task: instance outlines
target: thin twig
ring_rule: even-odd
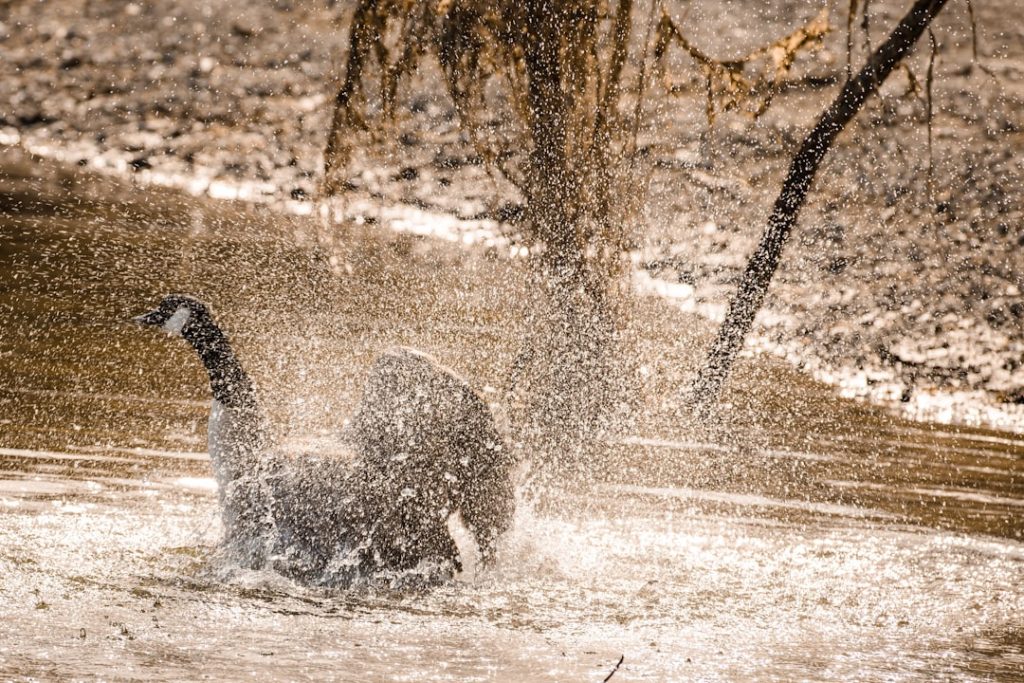
[[[927,189],[929,201],[933,201],[934,195],[933,120],[933,83],[934,65],[937,53],[937,42],[933,31],[929,28],[930,53],[926,77],[927,136],[928,171],[927,176]]]
[[[644,46],[637,81],[637,93],[632,124],[631,137],[629,143],[628,157],[631,169],[635,166],[637,145],[642,109],[643,97],[646,81],[646,69],[648,62],[649,51],[651,39],[655,24],[654,20],[656,9],[660,5],[660,0],[652,0],[647,29],[644,41]]]
[[[873,51],[870,34],[870,0],[864,0],[862,8],[862,18],[861,27],[863,32],[864,48],[869,54]]]
[[[994,79],[998,80],[996,74],[990,69],[983,64],[979,58],[978,45],[978,38],[977,23],[972,0],[966,0],[967,7],[971,32],[972,55],[974,64],[983,72]]]
[[[968,0],[966,2],[968,13],[971,30],[971,35],[972,55],[974,62],[978,63],[978,49],[977,26],[972,0]]]
[[[669,45],[674,42],[696,62],[705,75],[706,105],[706,115],[709,126],[713,125],[716,111],[729,111],[739,106],[755,92],[759,92],[767,88],[761,102],[751,114],[757,119],[765,113],[770,105],[783,76],[787,74],[799,52],[820,45],[823,36],[831,30],[828,4],[817,15],[791,33],[770,44],[759,48],[739,59],[725,61],[715,59],[692,44],[684,35],[678,24],[672,20],[667,10],[662,9],[662,16],[658,26],[658,40],[655,46],[655,61],[661,61]],[[742,75],[746,65],[761,59],[767,59],[773,66],[771,76],[757,78],[761,83],[754,82]],[[721,107],[716,106],[716,89],[720,93]],[[679,91],[673,86],[668,86],[670,93]]]
[[[609,61],[604,91],[599,96],[592,141],[592,145],[607,145],[608,129],[617,103],[622,72],[628,53],[632,13],[632,0],[620,0],[615,19],[613,33],[613,46]],[[600,73],[599,65],[596,71]]]
[[[607,683],[614,675],[618,670],[622,664],[624,660],[624,654],[623,654],[609,674],[603,679],[603,683]]]
[[[849,0],[846,22],[847,39],[846,52],[846,80],[850,80],[853,76],[853,52],[854,44],[853,25],[858,7],[858,0]]]

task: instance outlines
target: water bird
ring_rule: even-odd
[[[276,445],[253,383],[207,306],[195,297],[176,293],[165,297],[157,308],[132,320],[182,338],[195,350],[208,374],[212,396],[208,430],[208,447],[216,482],[224,530],[223,546],[234,562],[249,568],[271,568],[310,584],[340,585],[375,577],[399,577],[411,573],[436,582],[461,570],[460,554],[448,528],[449,517],[457,513],[475,541],[483,564],[492,562],[498,538],[511,524],[514,507],[512,477],[513,461],[487,404],[465,380],[424,353],[403,347],[387,350],[371,366],[358,407],[339,439],[345,455],[285,455]]]

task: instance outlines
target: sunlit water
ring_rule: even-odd
[[[468,569],[458,580],[436,589],[325,591],[302,587],[272,573],[240,571],[218,556],[219,518],[202,440],[206,405],[201,371],[185,349],[115,322],[144,309],[165,291],[188,288],[215,299],[266,390],[277,423],[293,425],[289,441],[315,451],[326,446],[353,399],[352,380],[385,343],[413,343],[430,349],[486,386],[514,352],[497,312],[509,308],[499,289],[508,276],[403,242],[358,242],[336,274],[347,302],[326,315],[319,304],[289,317],[273,309],[300,291],[336,297],[316,265],[282,247],[253,245],[229,231],[242,219],[215,220],[197,210],[130,217],[105,205],[82,216],[22,205],[6,196],[1,247],[11,266],[0,300],[7,320],[0,341],[0,667],[5,676],[47,679],[328,679],[358,681],[602,681],[622,661],[611,680],[1019,680],[1024,674],[1024,546],[1022,542],[1024,440],[1012,434],[910,424],[826,398],[791,374],[771,377],[795,388],[783,400],[765,385],[740,384],[730,402],[778,403],[779,424],[766,423],[739,438],[700,434],[670,419],[677,400],[668,391],[650,402],[655,415],[610,438],[594,457],[594,480],[525,496],[493,570]],[[679,322],[668,317],[641,345],[653,367]],[[430,272],[434,288],[417,286],[416,270]],[[753,365],[738,376],[752,383],[761,371]]]
[[[7,479],[0,485],[3,667],[7,672],[50,677],[147,678],[177,680],[206,674],[220,679],[270,673],[283,679],[331,677],[343,680],[601,680],[622,654],[621,680],[927,680],[939,677],[986,680],[995,672],[1010,680],[1022,674],[1024,546],[1012,540],[903,526],[879,510],[667,487],[602,486],[573,498],[573,515],[533,513],[524,505],[495,570],[468,574],[452,584],[430,592],[327,592],[308,590],[272,574],[235,571],[213,552],[218,530],[211,480],[174,472],[181,456],[3,452]],[[139,479],[94,476],[110,459],[120,467],[135,459],[162,470]],[[771,514],[775,507],[795,514],[783,520]],[[65,474],[79,465],[84,476]]]

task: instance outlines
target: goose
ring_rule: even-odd
[[[140,325],[156,327],[185,340],[198,355],[208,375],[212,397],[208,428],[208,447],[223,525],[222,548],[235,563],[250,569],[270,568],[310,584],[335,585],[418,572],[429,581],[446,580],[462,569],[460,554],[448,528],[449,518],[457,513],[475,542],[483,566],[493,563],[499,537],[510,527],[515,508],[512,478],[513,461],[487,404],[463,378],[422,352],[402,347],[387,350],[372,364],[357,408],[340,439],[343,454],[290,457],[280,451],[259,403],[256,389],[208,307],[197,298],[182,294],[167,295],[154,310],[132,319]]]

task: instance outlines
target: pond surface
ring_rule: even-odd
[[[902,421],[865,406],[836,400],[824,388],[756,358],[738,371],[719,425],[699,430],[680,417],[678,389],[704,340],[692,320],[649,301],[637,306],[635,345],[649,379],[642,418],[605,440],[587,480],[525,497],[494,570],[468,569],[457,581],[434,590],[326,591],[303,588],[269,572],[240,572],[216,554],[219,523],[205,446],[206,392],[202,370],[183,345],[124,323],[170,291],[190,291],[211,301],[262,389],[273,419],[293,448],[327,450],[358,394],[359,377],[376,353],[398,342],[422,347],[463,372],[489,396],[512,359],[530,297],[517,289],[520,267],[416,239],[352,230],[325,251],[313,225],[28,166],[0,175],[0,670],[8,678],[125,680],[241,679],[384,681],[603,681],[623,658],[611,681],[668,680],[1020,680],[1024,675],[1024,483],[1024,436]]]

